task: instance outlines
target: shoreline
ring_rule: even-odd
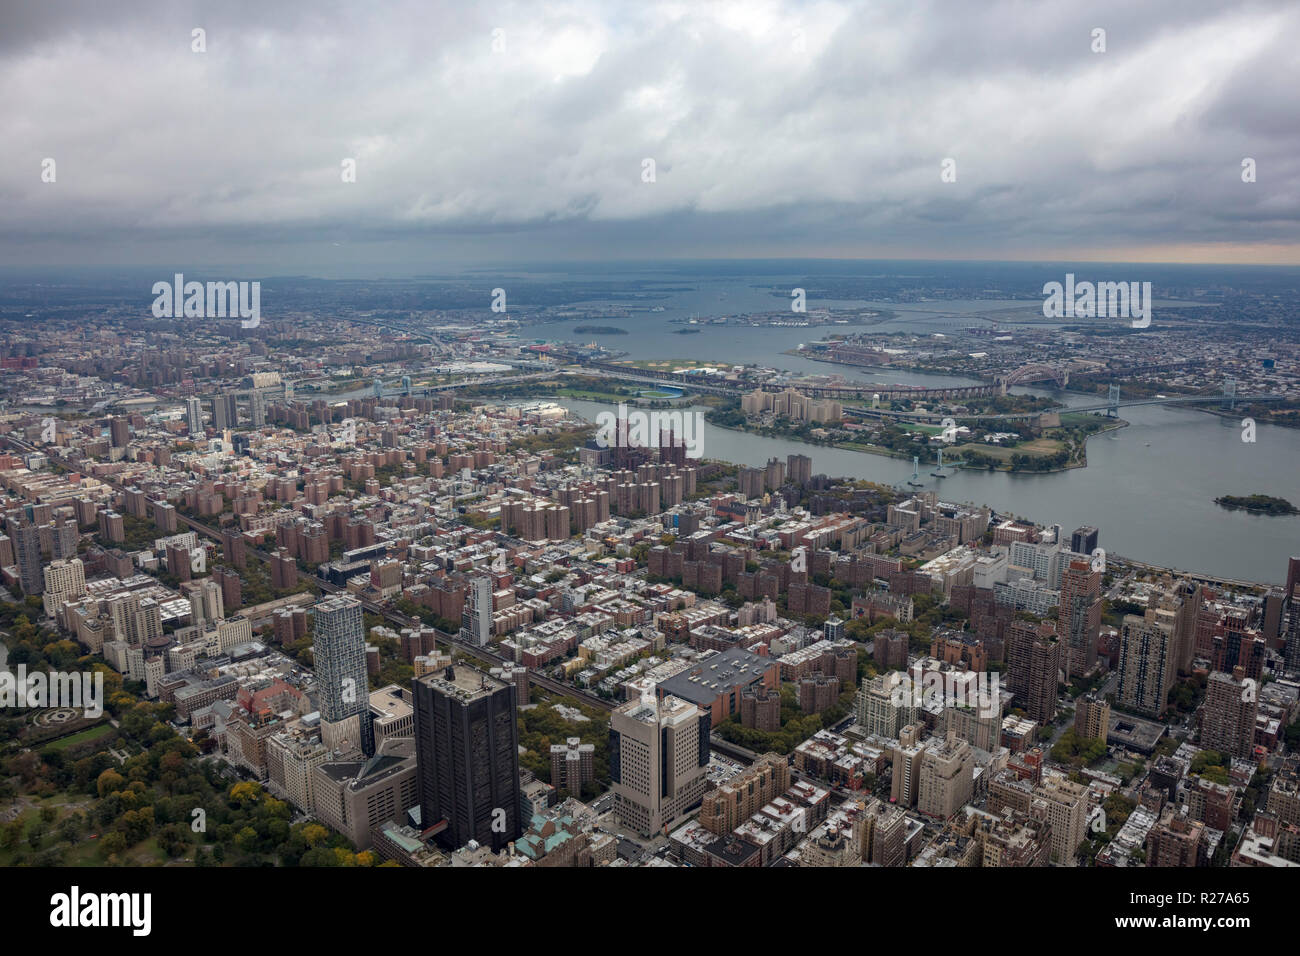
[[[913,365],[873,365],[839,362],[832,359],[816,357],[805,350],[785,350],[782,354],[805,359],[816,362],[849,368],[874,369],[896,372],[911,372],[921,375],[968,379],[972,382],[986,385],[991,384],[991,379],[974,376],[960,371],[941,371]],[[1240,410],[1229,410],[1207,405],[1187,405],[1190,410],[1204,412],[1219,418],[1230,420],[1240,418]],[[1103,393],[1073,389],[1068,386],[1055,390],[1063,393],[1091,399],[1104,400]],[[1265,418],[1258,420],[1258,424],[1266,424],[1284,428],[1300,429],[1300,421],[1282,421]],[[1068,406],[1062,406],[1060,411],[1068,411]],[[1180,407],[1175,403],[1170,403],[1174,407]],[[1171,407],[1169,404],[1158,407]]]
[[[818,447],[856,452],[907,461],[914,456],[879,446],[849,442],[841,443],[832,442],[818,443],[797,436],[782,434],[768,434],[750,429],[718,424],[709,420],[709,426],[743,434],[752,434],[760,437],[780,439],[797,442]],[[971,466],[962,461],[944,463],[944,467],[962,470],[1021,475],[1050,475],[1087,467],[1086,446],[1089,439],[1129,426],[1130,422],[1120,419],[1116,423],[1084,437],[1085,461],[1073,462],[1061,467],[1039,470],[1015,470],[1009,467],[988,468]],[[921,464],[937,464],[932,461]]]

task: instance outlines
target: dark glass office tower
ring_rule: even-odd
[[[513,683],[506,683],[465,665],[456,665],[439,672],[422,675],[413,681],[416,748],[422,826],[428,829],[444,819],[448,822],[438,839],[446,846],[459,849],[472,839],[499,852],[522,834],[515,690]]]

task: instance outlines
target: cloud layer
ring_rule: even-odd
[[[289,8],[243,1],[218,4],[43,3],[6,11],[0,42],[0,127],[6,130],[0,169],[1,252],[11,264],[252,263],[317,270],[544,257],[807,256],[1144,259],[1300,262],[1300,124],[1295,123],[1294,92],[1300,85],[1300,7],[1284,0],[1234,5],[1185,0],[1088,4],[1000,2],[792,3],[311,3]],[[356,183],[342,182],[341,162],[356,159]],[[1245,157],[1255,159],[1257,182],[1241,182]],[[206,32],[206,53],[191,51],[196,27]],[[56,182],[41,181],[46,158],[56,161]],[[956,181],[942,181],[941,163],[954,160]],[[1105,53],[1093,52],[1095,28],[1105,29]]]

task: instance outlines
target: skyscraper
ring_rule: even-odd
[[[808,456],[800,454],[790,454],[787,458],[787,470],[789,481],[794,484],[803,485],[808,484],[811,480],[812,459]]]
[[[455,665],[414,678],[413,682],[415,735],[422,826],[429,828],[446,819],[446,827],[438,839],[449,847],[462,848],[470,839],[498,851],[521,835],[516,686],[465,665]]]
[[[1063,649],[1050,624],[1045,622],[1039,626],[1027,621],[1017,620],[1010,625],[1007,647],[1009,688],[1032,719],[1042,722],[1054,720],[1057,710],[1057,693],[1059,673],[1064,663]]]
[[[322,721],[337,724],[357,715],[368,705],[368,691],[362,606],[356,599],[346,596],[338,595],[322,600],[313,606],[314,636],[313,648],[319,696],[319,705]],[[357,734],[349,734],[349,740],[360,743]]]
[[[1101,573],[1092,569],[1090,562],[1085,559],[1072,559],[1061,575],[1059,615],[1060,631],[1065,640],[1067,657],[1066,664],[1067,676],[1082,676],[1095,666],[1097,657],[1097,644],[1101,621],[1102,602],[1101,597]]]
[[[190,397],[186,399],[186,415],[188,431],[191,435],[201,433],[203,430],[202,402],[198,397]]]
[[[129,423],[127,418],[119,416],[113,416],[109,418],[110,438],[112,447],[123,448],[129,446]]]
[[[489,643],[492,635],[493,591],[493,580],[485,575],[472,578],[470,583],[462,613],[462,626],[460,632],[460,639],[480,647],[485,646]]]
[[[250,393],[250,412],[251,422],[254,427],[260,427],[264,425],[266,420],[265,401],[264,394],[259,390],[255,389]]]
[[[25,595],[39,595],[43,592],[44,584],[39,527],[31,523],[24,523],[13,530],[12,534],[15,557],[19,570],[21,587]]]
[[[624,824],[647,836],[658,833],[701,801],[704,793],[709,755],[709,713],[700,711],[694,704],[669,695],[657,700],[647,694],[616,709],[610,717],[610,765],[613,784],[615,812]]]
[[[1199,742],[1201,748],[1216,751],[1227,756],[1247,758],[1253,755],[1257,706],[1257,683],[1245,676],[1243,668],[1237,666],[1231,674],[1215,671],[1208,678]]]
[[[1074,531],[1071,536],[1070,549],[1075,554],[1091,555],[1098,545],[1098,529],[1090,526],[1082,526]]]
[[[1124,706],[1157,718],[1163,717],[1167,708],[1168,693],[1174,682],[1174,635],[1172,623],[1158,619],[1156,609],[1149,609],[1145,618],[1126,614],[1121,631],[1117,701]]]
[[[213,409],[213,425],[219,431],[238,427],[238,404],[237,395],[232,392],[218,394],[212,398]]]

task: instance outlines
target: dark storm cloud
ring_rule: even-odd
[[[267,4],[239,3],[51,3],[6,5],[0,37],[0,121],[6,131],[0,171],[1,252],[14,263],[155,262],[177,254],[217,263],[280,261],[303,268],[511,256],[890,255],[1006,258],[1210,247],[1240,259],[1259,247],[1295,262],[1300,214],[1300,131],[1291,101],[1299,79],[1300,8],[1286,1],[1224,5],[1194,0],[1097,3],[941,2],[843,3]],[[191,52],[191,29],[206,29],[207,53]],[[341,182],[340,162],[356,158],[357,182]],[[1240,180],[1245,156],[1257,162],[1258,182]],[[1106,30],[1106,53],[1091,51],[1093,28]],[[57,182],[41,182],[43,159],[57,162]],[[957,181],[941,182],[940,163],[955,159]],[[645,158],[656,161],[655,182],[641,181]]]

